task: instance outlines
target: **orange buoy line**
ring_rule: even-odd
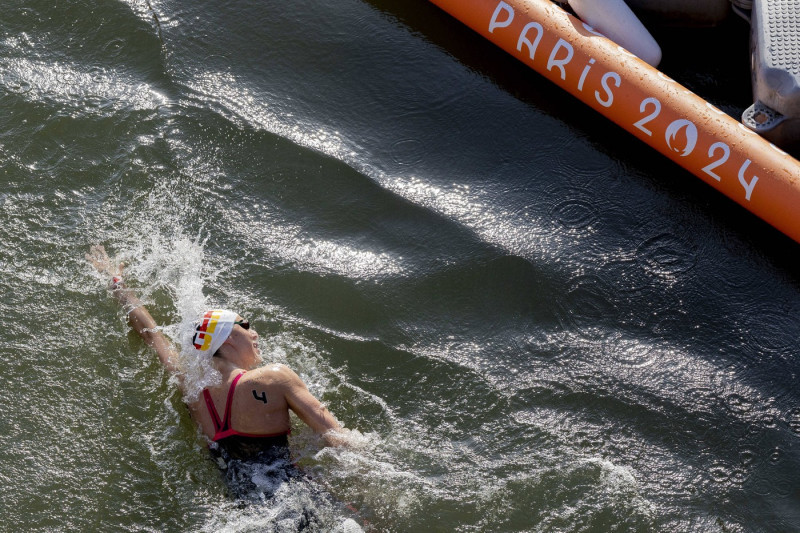
[[[800,162],[747,128],[739,122],[616,44],[548,0],[430,0],[435,4],[651,146],[798,242],[800,242]]]

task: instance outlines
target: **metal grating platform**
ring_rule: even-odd
[[[800,142],[800,0],[754,0],[752,12],[751,44],[752,58],[752,85],[755,104],[744,112],[742,119],[745,125],[780,145],[792,145]]]
[[[763,34],[766,50],[773,68],[778,68],[796,77],[800,74],[800,32],[800,3],[795,0],[768,0],[756,4],[756,9],[761,8],[763,23]]]

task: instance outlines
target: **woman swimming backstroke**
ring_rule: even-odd
[[[332,446],[345,444],[342,427],[329,411],[309,391],[306,385],[296,373],[283,364],[269,364],[264,366],[257,343],[258,335],[246,319],[232,311],[221,309],[212,309],[203,313],[196,324],[192,340],[194,356],[210,358],[211,366],[221,374],[221,383],[203,388],[202,395],[186,398],[191,415],[209,441],[212,452],[224,460],[259,460],[288,459],[287,435],[290,431],[290,410]],[[153,318],[131,289],[125,286],[122,276],[122,267],[113,263],[102,246],[93,246],[85,257],[100,274],[110,276],[109,290],[127,313],[129,324],[157,354],[163,366],[183,383],[176,347],[159,331]]]

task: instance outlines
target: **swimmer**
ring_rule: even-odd
[[[212,365],[223,376],[220,384],[208,387],[194,401],[188,402],[191,415],[210,442],[212,453],[226,462],[233,460],[261,460],[288,459],[287,437],[290,431],[290,409],[330,446],[346,446],[345,430],[328,410],[309,391],[306,385],[294,371],[282,364],[269,364],[264,366],[257,343],[258,335],[247,319],[231,311],[213,308],[202,315],[196,326],[193,341],[195,356],[210,357]],[[127,313],[129,324],[156,353],[164,367],[182,381],[175,347],[157,328],[155,321],[131,289],[124,285],[121,266],[115,266],[102,246],[93,246],[85,257],[100,274],[110,276],[109,290]]]

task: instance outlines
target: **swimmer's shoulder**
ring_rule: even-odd
[[[291,387],[301,378],[286,365],[278,363],[271,363],[246,372],[241,379],[246,382],[258,383],[265,386],[280,387]]]

